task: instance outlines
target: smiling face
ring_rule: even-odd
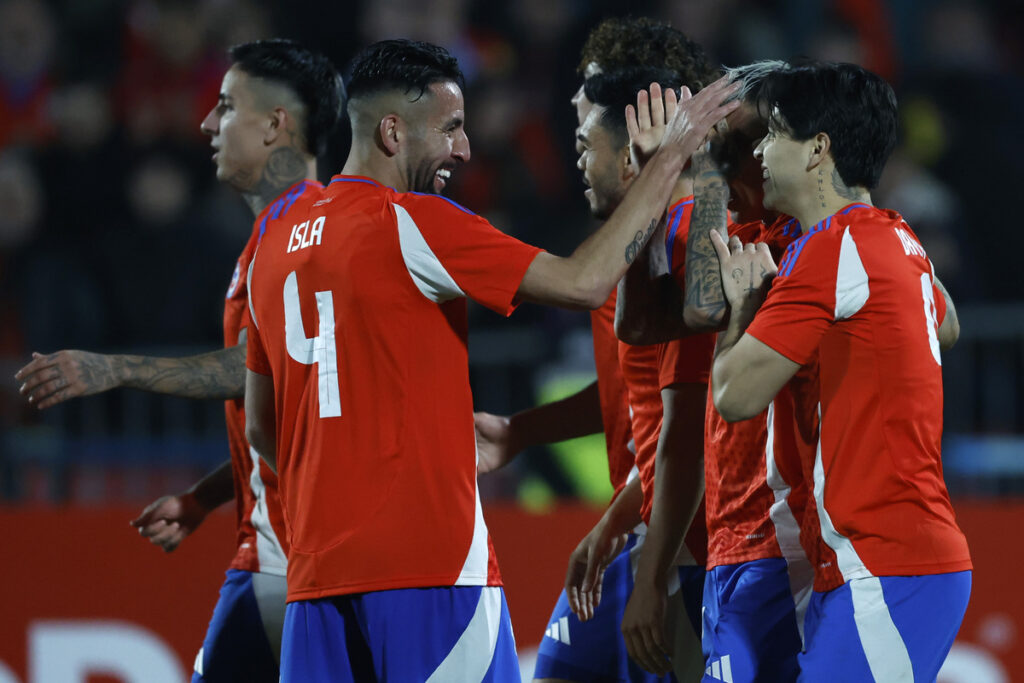
[[[259,178],[270,151],[266,138],[271,122],[267,112],[258,106],[258,82],[236,66],[232,66],[224,76],[218,102],[202,122],[200,130],[211,138],[211,145],[215,151],[213,157],[217,170],[217,179],[228,184],[244,193],[253,189]]]
[[[579,131],[577,141],[581,151],[577,166],[583,174],[583,181],[588,188],[584,193],[589,202],[592,215],[602,220],[608,218],[621,201],[627,190],[633,176],[629,168],[628,147],[617,140],[615,135],[600,122],[605,108],[594,105]]]
[[[402,166],[408,187],[411,191],[441,194],[455,166],[470,160],[470,146],[464,127],[464,102],[461,90],[453,81],[430,84],[420,101],[414,104],[416,115],[408,124],[403,152]]]
[[[814,140],[798,141],[792,138],[788,131],[775,122],[779,117],[775,116],[769,125],[767,133],[755,149],[753,157],[761,162],[765,208],[792,215],[796,213],[795,206],[802,194],[814,188],[807,185],[814,180],[807,167],[810,157],[810,147],[814,145]]]

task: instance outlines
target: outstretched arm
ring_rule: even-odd
[[[78,350],[64,350],[45,355],[33,352],[33,360],[16,373],[15,379],[22,383],[19,392],[40,409],[48,408],[70,399],[104,392],[117,387],[127,387],[186,398],[203,399],[237,399],[244,395],[246,346],[244,330],[237,346],[199,355],[179,358],[163,358],[129,355],[107,355]]]
[[[149,538],[150,542],[161,547],[166,552],[172,552],[185,538],[199,527],[209,512],[234,498],[233,474],[230,459],[182,494],[161,497],[146,507],[139,517],[129,523],[137,529],[142,537]]]
[[[736,100],[722,104],[737,88],[722,79],[691,98],[686,100],[687,91],[667,126],[662,145],[642,171],[610,218],[567,259],[541,252],[526,271],[517,293],[520,299],[564,307],[597,309],[603,303],[654,232],[685,162],[701,143],[711,127],[740,104]]]
[[[582,390],[566,398],[522,411],[510,417],[481,412],[474,413],[479,461],[479,472],[484,473],[495,470],[508,464],[518,453],[531,446],[557,442],[601,432],[603,428],[601,416],[598,385],[596,380]]]

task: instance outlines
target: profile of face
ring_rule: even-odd
[[[577,142],[581,150],[577,165],[583,176],[583,182],[588,188],[584,194],[588,201],[592,215],[603,220],[608,218],[622,200],[634,176],[629,158],[628,145],[623,144],[601,123],[604,107],[594,105],[577,133]]]
[[[419,192],[441,194],[451,176],[452,170],[459,164],[469,161],[471,152],[468,138],[464,128],[465,119],[463,94],[458,85],[450,81],[431,84],[421,98],[410,107],[402,153],[402,166],[409,190]]]
[[[810,155],[809,145],[813,145],[813,139],[808,141],[797,141],[784,129],[770,122],[767,133],[754,150],[753,156],[760,162],[764,195],[763,204],[764,208],[793,215],[794,198],[798,198],[802,192],[806,192],[809,177],[808,166]]]
[[[255,80],[236,65],[231,67],[224,76],[217,105],[208,114],[201,124],[201,131],[210,138],[214,153],[212,158],[216,166],[217,179],[243,192],[251,190],[256,186],[271,149],[267,140],[272,126],[272,120],[265,109],[258,106],[258,85]]]
[[[751,154],[767,133],[767,126],[753,104],[746,102],[727,116],[720,132],[712,140],[711,153],[716,163],[722,170],[729,182],[731,190],[729,208],[738,214],[741,223],[762,219],[764,211],[762,201],[762,172],[759,162]]]

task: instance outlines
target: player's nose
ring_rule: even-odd
[[[452,150],[452,157],[462,162],[469,162],[471,155],[470,145],[467,134],[461,129],[455,140]]]
[[[211,109],[211,110],[201,123],[200,128],[201,132],[205,135],[212,136],[216,134],[218,129],[217,120],[215,109]]]

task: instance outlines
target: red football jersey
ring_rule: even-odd
[[[275,474],[249,445],[245,437],[244,398],[225,401],[225,413],[234,484],[237,525],[237,552],[230,566],[234,569],[280,575],[285,575],[287,566],[283,513],[278,493],[278,482]],[[238,259],[226,296],[223,323],[225,348],[237,345],[241,331],[247,329],[249,321],[247,275],[260,233],[270,224],[286,221],[285,207],[308,190],[316,191],[321,187],[318,183],[303,181],[291,187],[257,216],[251,236]]]
[[[473,409],[468,373],[466,297],[507,316],[516,306],[515,295],[526,270],[540,251],[496,230],[486,221],[441,196],[396,192],[368,178],[337,175],[323,191],[296,201],[287,215],[292,228],[266,229],[251,267],[250,297],[254,330],[249,333],[249,369],[273,376],[278,444],[277,461],[289,541],[288,601],[399,588],[464,585],[501,585],[479,499]]]
[[[961,571],[972,568],[966,540],[958,527],[942,475],[940,447],[942,424],[942,376],[937,330],[944,307],[935,288],[931,263],[915,235],[897,213],[853,203],[809,230],[788,248],[768,297],[746,332],[800,365],[817,358],[820,424],[816,449],[805,453],[804,471],[811,473],[821,538],[834,554],[843,580],[881,575],[918,575]]]
[[[810,583],[809,567],[801,540],[802,522],[808,494],[801,471],[798,447],[802,436],[793,429],[795,411],[799,410],[787,386],[783,388],[766,411],[751,419],[734,423],[726,423],[715,409],[712,400],[707,403],[705,434],[705,491],[709,549],[708,568],[770,558],[785,557],[796,572],[806,570],[793,587],[799,591]],[[767,226],[760,222],[730,225],[729,232],[745,242],[766,242],[777,258],[791,241],[801,234],[799,224],[792,217],[784,216]],[[802,371],[793,382],[812,381],[813,377]]]
[[[634,439],[636,444],[636,462],[643,492],[642,517],[649,524],[653,505],[656,455],[662,425],[663,409],[661,389],[679,383],[708,383],[714,344],[714,335],[702,334],[656,345],[636,346],[619,342],[619,359],[628,392]],[[682,288],[685,284],[685,248],[693,206],[693,197],[687,197],[671,206],[667,214],[666,249],[673,276]],[[706,538],[703,515],[699,513],[687,536],[686,542],[691,553],[702,565],[706,554]],[[700,448],[702,444],[694,444],[694,448]]]
[[[601,308],[591,312],[591,322],[598,387],[608,460],[610,480],[616,496],[627,483],[635,462],[635,446],[631,429],[627,391],[620,367],[618,355],[618,341],[615,335],[614,326],[617,291],[613,290],[609,298]]]

